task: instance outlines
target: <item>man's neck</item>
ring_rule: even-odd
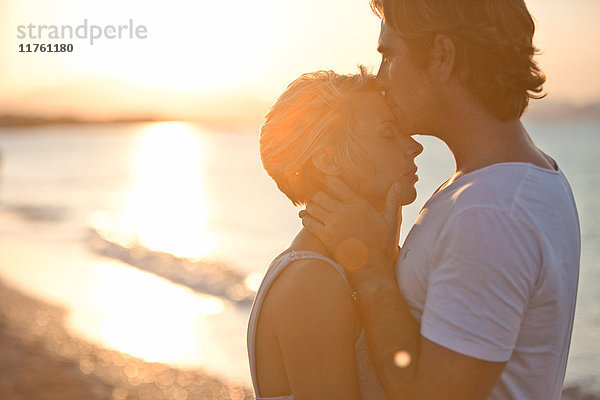
[[[551,159],[536,147],[519,119],[501,121],[477,105],[463,106],[452,110],[436,135],[446,143],[455,157],[456,169],[453,180],[467,173],[495,164],[507,162],[528,162],[543,168],[555,169]]]

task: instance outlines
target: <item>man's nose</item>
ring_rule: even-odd
[[[381,80],[377,77],[374,82],[375,89],[385,95],[386,87]]]
[[[387,76],[386,67],[383,62],[379,67],[378,74],[377,72],[375,83],[378,90],[384,91],[386,87],[387,81]]]
[[[380,88],[384,89],[385,87],[385,83],[386,79],[382,76],[385,75],[381,73],[381,68],[376,76],[375,83],[378,88]]]
[[[388,96],[389,95],[387,91],[388,89],[386,85],[384,80],[380,78],[380,77],[379,73],[374,81],[374,83],[375,89],[380,92],[383,96],[389,107],[391,105],[390,100]]]

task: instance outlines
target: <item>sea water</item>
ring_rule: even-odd
[[[233,132],[208,130],[197,124],[167,123],[50,126],[1,129],[0,142],[0,279],[44,300],[64,307],[69,311],[67,325],[72,332],[98,344],[153,361],[160,361],[187,367],[202,367],[235,381],[249,384],[244,335],[249,308],[232,305],[229,300],[195,292],[187,287],[143,271],[143,260],[160,260],[168,254],[195,270],[214,265],[248,276],[247,287],[254,288],[273,257],[285,249],[301,225],[295,208],[279,191],[261,167],[256,130]],[[600,150],[600,120],[581,121],[526,121],[526,127],[537,144],[555,159],[571,183],[580,214],[582,237],[582,253],[578,302],[566,383],[596,384],[600,369],[600,220],[600,178],[597,173]],[[418,199],[403,210],[402,240],[428,197],[451,173],[454,162],[446,146],[436,138],[416,136],[426,149],[416,162],[419,168]],[[98,254],[90,243],[91,233],[127,249],[134,245],[139,270],[124,262],[120,252]]]

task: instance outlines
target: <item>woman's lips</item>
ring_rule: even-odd
[[[405,175],[416,175],[416,174],[418,170],[418,169],[416,166],[414,167],[408,171]]]
[[[403,176],[405,176],[412,180],[416,181],[415,182],[419,180],[419,178],[416,172],[417,172],[417,168],[416,167],[412,169]]]

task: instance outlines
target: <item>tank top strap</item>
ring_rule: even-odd
[[[291,251],[282,254],[272,261],[260,286],[255,297],[251,310],[249,319],[247,339],[247,347],[251,374],[254,391],[257,399],[261,398],[258,389],[256,374],[255,346],[256,338],[256,331],[258,322],[258,318],[265,296],[271,285],[277,277],[288,265],[294,261],[306,259],[318,259],[326,262],[335,268],[347,285],[351,297],[356,301],[357,297],[356,292],[354,292],[349,283],[344,270],[339,264],[327,257],[312,251]],[[292,400],[294,396],[284,396],[272,399],[273,400],[285,399]]]
[[[319,253],[311,251],[292,251],[283,255],[288,255],[290,262],[298,260],[307,259],[318,259],[324,261],[328,263],[335,268],[342,278],[347,284],[351,291],[352,291],[351,287],[347,278],[346,273],[342,266],[337,263],[331,259]]]

